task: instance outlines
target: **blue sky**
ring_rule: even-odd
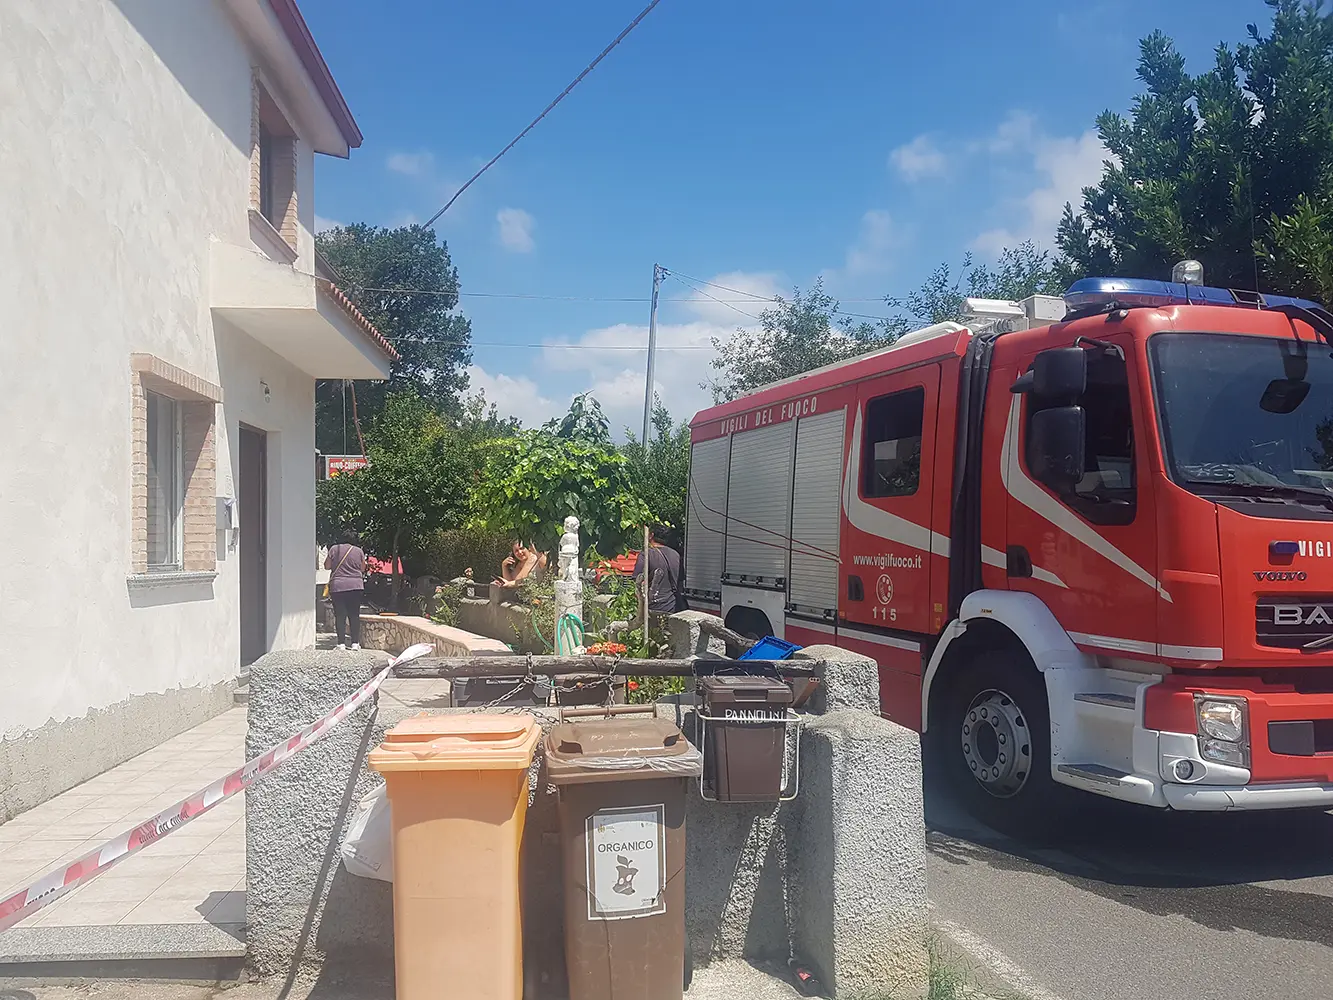
[[[438,225],[458,268],[475,340],[473,386],[531,425],[562,409],[574,393],[592,388],[618,428],[641,424],[651,265],[766,296],[821,277],[849,312],[883,315],[882,295],[912,288],[940,261],[958,262],[969,248],[982,259],[1026,237],[1049,245],[1062,204],[1099,175],[1103,152],[1093,130],[1095,116],[1106,107],[1126,112],[1139,89],[1134,73],[1138,38],[1159,27],[1173,37],[1196,73],[1210,63],[1215,44],[1242,40],[1246,22],[1270,23],[1262,0],[956,0],[934,3],[768,0],[663,0],[657,8],[540,126],[467,192]],[[302,9],[366,137],[348,161],[319,158],[316,209],[322,221],[397,225],[425,219],[544,106],[642,8],[642,0],[580,0],[576,3],[306,0]],[[706,403],[710,338],[750,324],[763,303],[709,288],[719,303],[676,277],[663,284],[656,386],[675,416],[685,419]]]

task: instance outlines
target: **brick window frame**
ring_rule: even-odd
[[[223,398],[222,388],[150,354],[131,354],[132,475],[131,480],[132,541],[132,579],[173,575],[149,570],[148,425],[148,392],[175,400],[181,415],[182,484],[183,488],[181,565],[175,574],[216,574],[217,552],[216,449],[216,411]]]
[[[297,188],[298,137],[283,112],[255,71],[252,75],[252,103],[249,214],[252,236],[271,256],[286,263],[294,262],[298,254],[298,236],[299,226]]]

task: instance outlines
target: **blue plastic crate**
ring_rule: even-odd
[[[803,647],[772,636],[768,636],[760,640],[748,650],[738,656],[737,660],[784,660]]]

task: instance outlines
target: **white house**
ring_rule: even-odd
[[[394,350],[332,283],[314,253],[314,154],[347,157],[363,138],[293,0],[5,0],[0,6],[0,607],[0,821],[229,707],[240,668],[268,650],[308,646],[314,641],[314,389],[316,378],[383,378]]]

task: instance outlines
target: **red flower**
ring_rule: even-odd
[[[639,686],[636,681],[631,680],[627,682],[627,686],[628,690],[632,692],[637,691]]]

